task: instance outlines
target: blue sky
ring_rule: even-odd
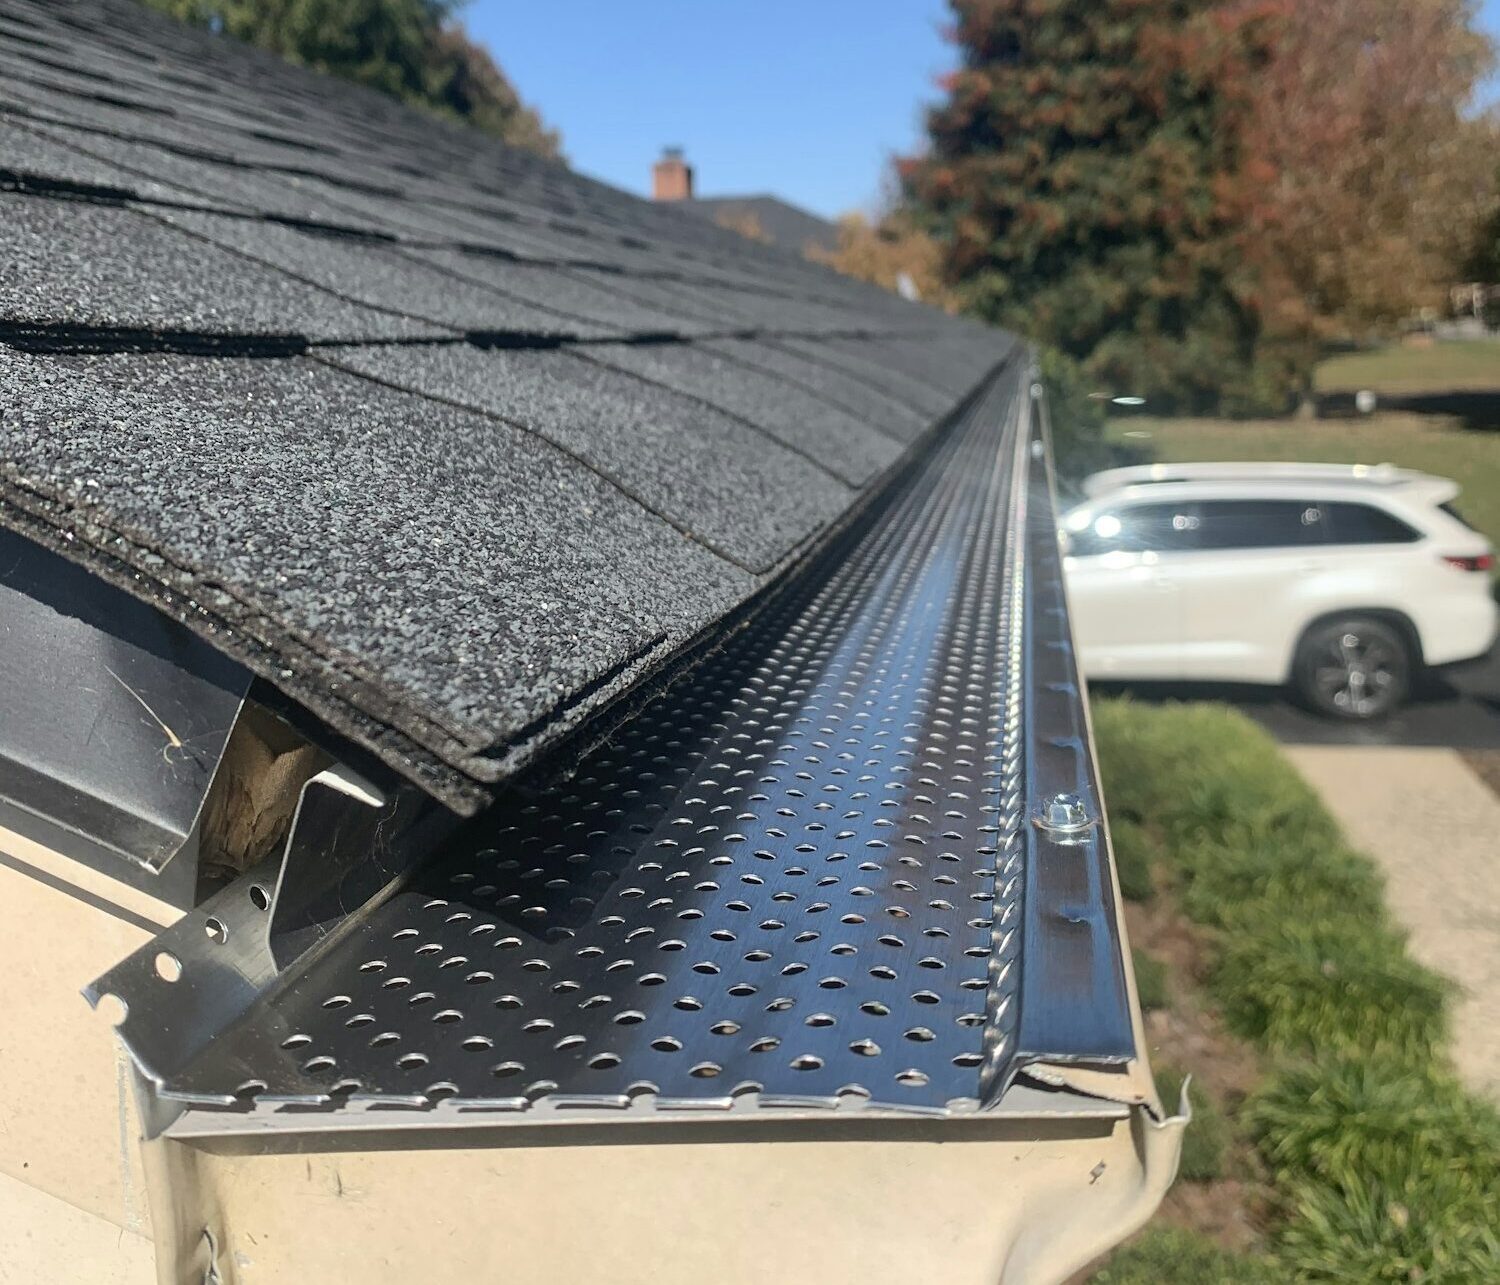
[[[826,217],[875,203],[891,155],[913,150],[921,137],[921,105],[939,96],[932,79],[953,63],[953,52],[939,34],[948,12],[944,0],[598,0],[473,0],[463,15],[472,34],[488,46],[522,93],[561,133],[573,166],[630,191],[645,192],[651,163],[663,144],[682,144],[697,170],[700,195],[737,194],[771,191]],[[1500,0],[1482,0],[1482,24],[1500,38]],[[1491,82],[1486,97],[1500,99],[1500,82]]]

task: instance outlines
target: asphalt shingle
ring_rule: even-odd
[[[560,269],[515,262],[491,256],[446,249],[411,249],[411,257],[440,268],[457,278],[485,285],[514,298],[546,306],[593,323],[598,328],[617,336],[631,334],[702,334],[717,328],[711,323],[677,311],[669,311],[633,300],[631,279],[579,269]]]
[[[339,722],[341,700],[318,696],[354,679],[368,684],[386,719],[413,738],[461,760],[513,738],[575,691],[608,676],[622,662],[682,642],[754,587],[753,578],[659,519],[538,435],[306,361],[232,361],[180,356],[41,357],[0,351],[0,469],[9,485],[45,502],[46,520],[60,532],[83,532],[87,524],[130,542],[129,558],[176,592],[195,598],[229,626],[280,637],[275,661],[253,651],[243,657]],[[467,770],[492,775],[481,761]]]
[[[901,448],[890,439],[834,405],[783,380],[738,365],[701,345],[636,345],[607,344],[590,347],[588,356],[718,407],[753,424],[785,444],[820,461],[852,485],[861,486],[896,460]]]
[[[450,327],[459,331],[507,331],[539,335],[618,336],[628,332],[517,298],[451,271],[436,270],[416,255],[388,245],[303,231],[286,225],[178,210],[163,210],[160,218],[266,265],[357,302],[403,314],[436,327]]]
[[[776,377],[821,397],[899,441],[910,444],[928,425],[928,421],[909,407],[896,403],[872,390],[864,383],[826,364],[815,362],[768,341],[728,339],[714,341],[706,346],[711,350],[751,369]]]
[[[841,343],[829,337],[803,338],[783,337],[770,341],[776,346],[819,365],[843,372],[874,392],[911,409],[925,422],[942,414],[953,402],[952,392],[938,394],[924,382],[881,362],[870,350],[870,341],[866,338],[846,339]]]
[[[0,523],[20,528],[181,617],[336,728],[461,809],[711,630],[812,549],[1000,361],[1010,341],[665,205],[642,201],[492,138],[119,0],[0,0],[0,433]]]
[[[325,359],[398,387],[493,414],[545,437],[723,556],[754,572],[767,572],[846,509],[853,496],[849,487],[762,431],[710,407],[567,352],[483,351],[467,346],[333,349]]]
[[[96,204],[0,193],[0,260],[8,268],[0,277],[0,326],[24,323],[199,332],[212,335],[293,335],[346,340],[401,338],[441,333],[433,327],[352,304],[214,246],[135,211]]]

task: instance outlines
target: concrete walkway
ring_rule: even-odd
[[[1417,959],[1458,982],[1463,992],[1454,1007],[1454,1061],[1469,1086],[1500,1101],[1500,800],[1452,749],[1421,748],[1289,746],[1284,751],[1323,798],[1353,844],[1373,858],[1385,873],[1391,912],[1411,931],[1410,947]]]

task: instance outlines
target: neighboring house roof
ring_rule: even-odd
[[[761,195],[693,198],[677,203],[682,208],[738,231],[752,226],[773,244],[800,255],[810,246],[829,252],[837,251],[839,243],[837,225],[770,194]]]
[[[492,784],[669,660],[801,558],[997,365],[1012,342],[668,208],[628,196],[490,138],[117,0],[0,0],[0,449],[0,520],[176,616],[328,722],[461,811],[480,806]]]

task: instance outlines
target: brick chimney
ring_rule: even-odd
[[[661,158],[654,164],[652,172],[653,186],[653,199],[660,201],[678,201],[693,198],[693,168],[685,162],[682,147],[670,146],[664,148]]]

